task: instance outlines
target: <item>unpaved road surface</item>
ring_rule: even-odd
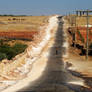
[[[31,72],[30,72],[28,77],[18,84],[17,84],[10,88],[2,92],[89,92],[87,91],[81,91],[81,86],[85,85],[83,84],[83,80],[79,78],[74,76],[66,70],[65,65],[63,61],[63,55],[67,54],[65,53],[66,51],[66,46],[65,48],[64,44],[66,40],[65,41],[64,29],[63,31],[64,27],[63,25],[62,19],[60,19],[58,20],[62,22],[58,22],[58,27],[53,31],[52,29],[52,35],[46,46],[43,49],[42,54],[41,54],[39,59],[33,64]]]
[[[40,59],[41,60],[36,61],[39,63],[37,64],[35,64],[33,69],[34,73],[36,68],[39,73],[41,72],[41,68],[44,67],[45,67],[45,68],[40,77],[33,82],[34,83],[30,82],[30,84],[26,87],[23,88],[23,89],[16,91],[19,92],[76,92],[74,91],[67,86],[71,84],[68,83],[76,82],[80,81],[81,83],[82,80],[73,76],[65,70],[63,61],[62,59],[64,58],[62,58],[65,53],[65,49],[67,48],[63,47],[64,41],[65,43],[63,28],[63,23],[61,22],[58,23],[58,28],[56,30],[55,35],[53,35],[51,39],[49,41],[45,49],[44,48],[44,52]],[[47,52],[47,56],[45,55]]]

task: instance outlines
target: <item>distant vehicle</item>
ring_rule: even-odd
[[[58,19],[60,19],[64,16],[58,16]]]
[[[59,19],[58,23],[63,23],[61,24],[65,23],[61,20],[63,16],[58,16],[57,18]]]

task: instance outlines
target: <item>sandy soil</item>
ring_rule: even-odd
[[[54,38],[52,37],[53,38],[50,37],[53,29],[55,30],[57,26],[56,22],[57,23],[56,15],[55,17],[52,17],[49,22],[50,23],[48,27],[46,29],[46,34],[44,38],[38,45],[38,46],[32,48],[32,51],[29,45],[29,47],[27,53],[29,57],[31,54],[31,58],[32,57],[36,58],[35,57],[40,59],[37,60],[37,63],[34,64],[31,69],[33,70],[29,73],[28,72],[27,78],[26,78],[22,80],[20,80],[22,81],[18,83],[14,86],[16,86],[17,84],[16,91],[18,87],[21,88],[29,84],[29,82],[31,82],[37,79],[38,77],[39,79],[39,77],[42,73],[42,72],[45,68],[47,62],[44,62],[47,60],[48,52],[47,52],[49,48],[47,48],[49,40],[52,40]],[[28,64],[23,66],[25,67],[23,68],[28,69],[29,66],[27,66],[31,63],[32,59],[30,62],[30,58],[28,59],[27,60]],[[12,90],[10,87],[10,91],[7,92],[12,92],[16,89],[13,88]],[[43,62],[38,62],[40,60],[41,61],[45,61]],[[27,70],[24,72],[29,71],[31,70]],[[36,68],[32,68],[35,66],[36,66]],[[30,76],[31,74],[31,78],[30,80]],[[32,60],[34,61],[37,59]],[[20,68],[21,69],[23,70],[24,69]],[[23,84],[25,85],[20,85]],[[45,51],[46,49],[46,53]],[[52,42],[51,43],[52,45]],[[37,66],[38,65],[40,66]],[[38,70],[40,71],[37,71]]]
[[[76,71],[82,74],[87,77],[92,77],[92,63],[90,58],[87,62],[86,59],[86,57],[84,56],[80,56],[79,53],[80,51],[76,48],[71,47],[71,41],[72,43],[71,38],[71,37],[68,32],[66,32],[69,38],[68,39],[69,46],[68,49],[68,56],[65,61],[70,63],[73,64],[69,67],[69,71],[70,70]],[[66,30],[69,26],[69,25],[67,21],[65,21],[66,25],[65,23],[66,27]]]
[[[51,26],[50,26],[46,29],[48,30],[47,32],[48,36],[46,38],[46,43],[42,42],[43,46],[42,45],[38,45],[43,47],[39,48],[42,49],[40,54],[39,55],[38,59],[33,63],[31,70],[28,74],[27,77],[17,83],[6,89],[1,92],[22,92],[26,91],[39,92],[76,92],[76,90],[79,92],[84,92],[80,90],[81,88],[81,86],[88,87],[84,84],[84,80],[75,76],[74,76],[69,72],[67,70],[68,66],[66,62],[67,61],[68,63],[68,59],[70,61],[68,54],[71,55],[67,52],[69,52],[67,40],[67,34],[64,33],[65,30],[66,32],[66,26],[67,26],[64,22],[64,26],[63,24],[58,22],[56,17],[53,17],[51,21]],[[39,49],[36,49],[35,47],[34,51],[36,52],[38,50],[39,53]],[[35,56],[36,53],[34,53]],[[30,56],[30,51],[29,54]],[[50,32],[50,36],[49,34]],[[45,43],[45,47],[44,45]],[[57,53],[56,51],[57,49]],[[75,65],[77,65],[76,63]],[[78,65],[77,67],[79,67]],[[80,91],[78,91],[79,89]]]
[[[80,56],[79,53],[80,52],[77,48],[71,47],[71,35],[70,37],[69,33],[66,32],[69,38],[68,39],[69,46],[68,49],[68,56],[69,57],[65,58],[64,62],[67,62],[65,64],[67,65],[65,65],[68,70],[74,75],[78,77],[81,77],[84,81],[85,85],[89,87],[91,90],[92,88],[92,61],[91,63],[92,59],[91,60],[92,57],[89,57],[89,59],[87,62],[85,56]],[[66,30],[69,26],[69,25],[67,21],[65,22],[66,24]],[[91,91],[87,91],[88,92],[92,92]],[[86,91],[85,89],[84,92]]]

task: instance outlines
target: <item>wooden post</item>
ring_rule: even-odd
[[[75,42],[74,40],[74,46],[76,49],[76,14],[75,17],[75,26],[74,37]]]
[[[82,10],[78,10],[80,11],[76,11],[76,15],[78,15],[79,12],[80,16],[81,16],[85,14],[86,14],[87,23],[86,36],[86,60],[88,60],[89,47],[89,13],[92,13],[92,11],[88,10],[83,10],[85,11]]]
[[[89,11],[87,9],[87,24],[86,37],[86,60],[88,60],[88,56],[89,48]]]

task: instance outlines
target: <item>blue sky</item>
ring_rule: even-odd
[[[0,14],[20,14],[35,15],[41,15],[56,14],[66,14],[70,12],[72,13],[74,10],[81,9],[92,9],[92,0],[0,0]]]

